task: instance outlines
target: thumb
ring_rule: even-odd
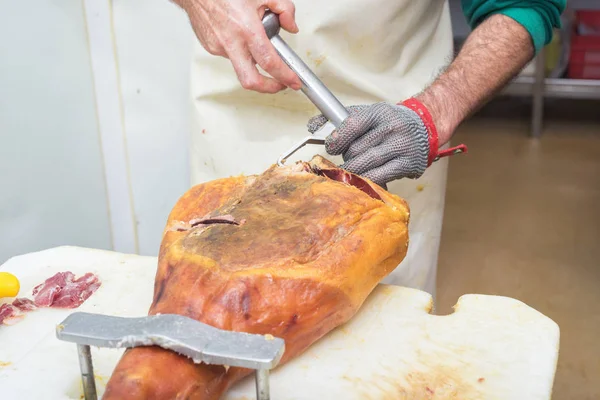
[[[265,0],[263,4],[276,14],[278,14],[281,28],[291,33],[298,33],[299,29],[295,21],[295,7],[294,3],[290,0]]]

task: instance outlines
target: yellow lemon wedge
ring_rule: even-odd
[[[19,281],[17,277],[7,272],[0,272],[0,298],[9,297],[16,297],[18,294],[20,289],[20,285]]]

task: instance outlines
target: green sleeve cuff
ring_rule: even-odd
[[[509,9],[503,10],[498,13],[507,16],[519,23],[528,31],[532,39],[536,53],[552,40],[553,34],[553,25],[543,18],[539,11],[531,8],[513,8]],[[560,20],[558,20],[558,27],[560,27]]]
[[[554,28],[561,28],[561,22],[560,17],[566,6],[566,0],[462,0],[462,8],[469,25],[474,29],[488,17],[495,14],[500,14],[505,15],[522,25],[530,34],[536,53],[552,40]]]

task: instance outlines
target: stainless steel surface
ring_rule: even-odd
[[[89,345],[78,344],[77,347],[79,361],[81,374],[82,383],[84,395],[85,400],[97,400],[97,395],[95,383],[95,379],[93,369],[93,365],[91,355],[91,350]]]
[[[271,42],[284,61],[299,77],[303,84],[301,90],[320,111],[323,115],[337,127],[347,118],[349,114],[343,105],[311,70],[296,54],[278,34],[271,39]]]
[[[279,156],[277,163],[279,166],[283,166],[288,157],[289,157],[307,144],[319,144],[323,145],[327,136],[335,130],[335,126],[331,122],[327,122],[322,128],[313,135],[309,135],[305,137]]]
[[[256,377],[255,375],[256,382],[257,400],[270,400],[269,374],[269,371],[265,369],[260,369],[256,371]]]
[[[303,84],[301,90],[321,112],[334,126],[338,127],[349,115],[346,109],[342,104],[303,61],[287,44],[279,35],[280,28],[278,16],[271,12],[267,12],[263,18],[262,22],[268,37],[276,50],[283,60],[299,77]]]
[[[280,30],[280,24],[279,20],[278,15],[268,10],[264,15],[262,19],[262,23],[268,38],[270,39],[275,36],[279,34]]]
[[[56,327],[56,335],[59,340],[77,343],[81,372],[86,400],[95,400],[97,395],[94,379],[90,346],[114,348],[127,348],[143,346],[158,346],[189,357],[195,362],[253,369],[257,370],[257,394],[264,395],[258,399],[269,399],[268,371],[278,364],[285,350],[285,345],[282,339],[261,335],[221,330],[186,317],[172,314],[166,314],[137,318],[126,318],[79,312],[75,312]]]
[[[536,79],[533,87],[532,106],[532,128],[531,132],[533,137],[538,138],[541,136],[543,127],[544,95],[545,62],[545,48],[542,48],[536,57],[535,62],[535,71]]]
[[[186,317],[172,314],[166,314],[137,318],[127,318],[77,312],[72,314],[59,325],[56,332],[57,336],[61,340],[98,347],[125,348],[154,345],[169,349],[193,359],[197,363],[203,362],[210,364],[226,365],[251,369],[272,368],[276,366],[284,352],[284,341],[279,338],[268,339],[263,335],[259,335],[221,330]]]
[[[544,97],[553,98],[577,99],[596,100],[600,100],[600,80],[559,79],[546,78],[544,81],[543,90]],[[533,88],[536,80],[534,77],[525,76],[517,78],[503,90],[502,94],[506,95],[523,96],[531,96],[533,92]]]

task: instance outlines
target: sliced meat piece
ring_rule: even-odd
[[[13,308],[11,304],[1,304],[0,307],[0,324],[2,324],[5,318],[9,317],[13,312]]]
[[[32,300],[25,298],[18,298],[13,301],[12,305],[8,303],[0,305],[0,325],[13,325],[25,317],[25,313],[37,309],[35,305]]]
[[[13,301],[12,305],[16,307],[18,309],[23,312],[36,310],[38,308],[37,307],[33,301],[29,299],[25,298],[18,298]]]
[[[37,286],[33,289],[34,301],[35,305],[39,307],[74,308],[78,307],[94,293],[101,285],[99,278],[92,273],[88,273],[75,280],[75,275],[71,272],[60,272],[45,281],[44,283]]]
[[[24,314],[16,307],[11,304],[2,304],[0,307],[0,324],[9,325],[13,325],[24,317]]]
[[[74,273],[66,271],[58,273],[33,289],[34,300],[26,298],[18,298],[14,300],[12,304],[4,304],[0,305],[0,324],[8,325],[12,325],[24,318],[26,312],[35,310],[39,307],[72,308],[78,307],[86,300],[100,287],[101,283],[97,276],[91,273],[87,273],[76,280]]]
[[[72,282],[67,282],[67,286],[63,289],[55,299],[51,307],[64,308],[74,308],[78,307],[94,293],[101,285],[101,283],[98,277],[91,273],[86,273],[86,274]]]
[[[58,294],[67,284],[67,280],[73,280],[74,276],[73,272],[60,272],[45,280],[45,282],[35,287],[32,292],[36,306],[41,307],[47,307],[51,306],[55,298]]]

